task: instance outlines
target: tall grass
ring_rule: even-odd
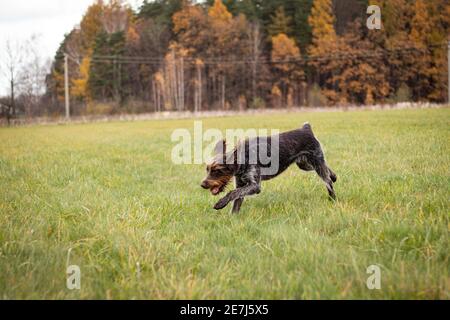
[[[204,299],[254,298],[281,299],[449,299],[450,108],[424,110],[300,113],[204,119],[204,128],[275,128],[288,131],[309,120],[325,149],[328,161],[339,177],[336,189],[339,200],[335,203],[328,201],[325,188],[316,175],[302,172],[294,166],[277,179],[264,183],[261,195],[245,201],[240,215],[231,215],[228,209],[217,213],[212,208],[216,200],[198,186],[206,169],[202,166],[172,165],[170,135],[175,128],[193,128],[193,120],[178,120],[9,128],[0,128],[0,299]],[[69,263],[81,267],[81,290],[67,290],[66,285],[66,268]],[[371,265],[380,265],[382,273],[381,290],[368,290],[366,268]]]

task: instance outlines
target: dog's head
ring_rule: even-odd
[[[234,166],[227,164],[226,142],[224,140],[218,142],[216,146],[214,151],[215,155],[211,162],[206,166],[207,175],[201,184],[201,187],[205,189],[210,190],[211,194],[215,196],[223,192],[234,175]]]

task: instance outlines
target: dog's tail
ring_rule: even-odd
[[[312,127],[309,122],[305,122],[303,125],[302,129],[308,130],[312,132]]]

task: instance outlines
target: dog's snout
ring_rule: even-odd
[[[201,187],[205,189],[208,189],[209,187],[209,185],[207,181],[204,181],[201,183]]]

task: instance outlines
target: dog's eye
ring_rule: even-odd
[[[210,174],[216,176],[216,175],[220,175],[220,173],[221,171],[217,169],[211,169],[210,172]]]

